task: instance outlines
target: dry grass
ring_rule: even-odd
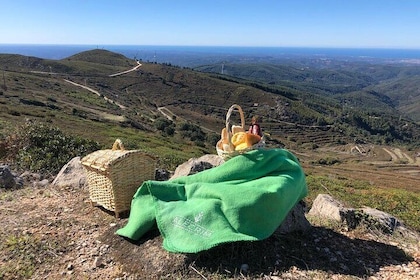
[[[0,192],[0,220],[2,224],[0,245],[0,274],[3,279],[51,278],[86,279],[114,279],[118,277],[125,279],[334,279],[365,279],[371,276],[393,279],[402,279],[418,272],[417,257],[419,246],[418,241],[398,235],[385,235],[362,227],[349,232],[341,224],[323,220],[310,220],[312,227],[307,233],[276,234],[266,240],[258,242],[240,242],[227,244],[196,254],[170,254],[162,248],[162,238],[157,230],[150,232],[139,241],[134,243],[115,235],[115,230],[125,224],[126,219],[116,220],[112,214],[89,204],[87,190],[67,188],[34,188],[29,186],[20,190]],[[329,193],[349,204],[362,203],[375,208],[374,203],[384,201],[380,195],[388,195],[388,202],[382,210],[392,212],[390,202],[418,197],[419,190],[394,193],[389,187],[382,187],[381,175],[385,175],[391,185],[392,174],[396,185],[403,186],[418,177],[395,177],[396,172],[392,167],[392,162],[388,164],[389,172],[385,171],[368,182],[359,178],[356,171],[362,167],[366,171],[376,166],[361,160],[357,161],[343,151],[334,155],[342,161],[341,169],[347,173],[334,174],[338,166],[318,166],[307,160],[321,156],[312,150],[302,161],[306,171],[310,190],[308,202],[319,192]],[[417,219],[414,203],[406,212],[411,214],[405,218]],[[403,220],[409,224],[414,221]],[[374,157],[367,158],[376,161]],[[348,161],[353,164],[343,164]]]

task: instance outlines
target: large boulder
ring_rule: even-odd
[[[400,221],[395,217],[387,213],[373,208],[368,207],[364,207],[357,210],[361,213],[358,214],[362,217],[364,223],[370,228],[375,228],[380,230],[386,233],[393,233],[396,229],[402,225]]]
[[[81,163],[80,157],[75,157],[66,164],[62,168],[52,183],[53,186],[58,187],[67,187],[80,188],[87,187],[87,182],[86,173]]]
[[[346,225],[349,229],[353,229],[360,225],[370,229],[378,230],[384,233],[389,234],[393,233],[397,231],[403,234],[407,231],[401,222],[395,217],[382,211],[372,208],[367,207],[359,208],[345,208],[341,202],[326,194],[319,194],[314,201],[312,207],[308,213],[308,216],[313,216],[325,219],[338,221]]]
[[[348,229],[355,229],[360,222],[360,217],[355,209],[346,207],[339,201],[335,199],[331,196],[326,194],[319,194],[314,201],[312,206],[308,214],[310,216],[315,216],[326,219],[333,220],[340,222],[346,225]]]

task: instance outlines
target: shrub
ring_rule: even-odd
[[[83,156],[91,152],[99,149],[100,145],[94,141],[80,138],[76,136],[66,135],[56,127],[49,126],[44,124],[33,122],[29,122],[17,129],[17,132],[7,137],[6,142],[7,147],[6,152],[7,157],[13,161],[18,167],[36,172],[52,173],[55,174],[72,158],[78,156]]]
[[[333,165],[338,163],[342,163],[341,162],[339,159],[327,157],[328,158],[322,158],[318,160],[318,164],[325,165]]]
[[[160,131],[164,135],[173,136],[175,132],[175,124],[171,121],[167,119],[162,118],[158,118],[155,122],[155,128]]]
[[[207,135],[206,140],[210,145],[215,146],[220,139],[221,138],[220,134],[215,133],[211,133]]]
[[[202,142],[206,140],[206,135],[199,126],[191,123],[182,123],[179,128],[181,134],[183,138],[188,138],[192,141],[198,142],[196,141]]]

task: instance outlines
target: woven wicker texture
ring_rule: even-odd
[[[82,159],[82,164],[86,170],[89,189],[89,195],[91,201],[98,204],[108,210],[115,212],[117,217],[119,213],[130,210],[131,201],[134,194],[143,181],[150,180],[155,178],[156,158],[144,152],[137,150],[125,150],[120,142],[118,150],[114,145],[113,149],[100,150],[92,153],[86,156]]]

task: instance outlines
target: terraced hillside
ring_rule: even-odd
[[[271,134],[280,136],[281,138],[289,140],[291,142],[299,143],[300,145],[311,144],[318,146],[333,145],[340,143],[340,141],[351,140],[341,132],[336,130],[332,125],[319,126],[315,126],[302,125],[285,122],[279,123],[266,123],[266,130]]]
[[[131,135],[137,131],[160,134],[156,127],[156,121],[163,118],[181,127],[182,123],[193,123],[215,140],[223,127],[227,110],[233,104],[240,104],[245,113],[245,127],[253,115],[261,115],[263,129],[274,143],[294,147],[314,148],[326,145],[344,144],[354,142],[395,143],[414,146],[420,142],[420,126],[406,119],[392,115],[379,115],[354,108],[341,106],[336,100],[291,88],[253,82],[166,65],[131,60],[121,55],[104,50],[91,50],[59,61],[12,55],[0,55],[0,66],[3,70],[3,82],[0,94],[0,116],[3,123],[1,129],[29,118],[48,122],[69,132],[98,140],[102,143],[112,143],[116,136]],[[204,148],[213,152],[215,142],[207,141]],[[175,140],[184,144],[184,136]],[[107,126],[117,131],[111,133]],[[134,132],[121,132],[130,129]]]

